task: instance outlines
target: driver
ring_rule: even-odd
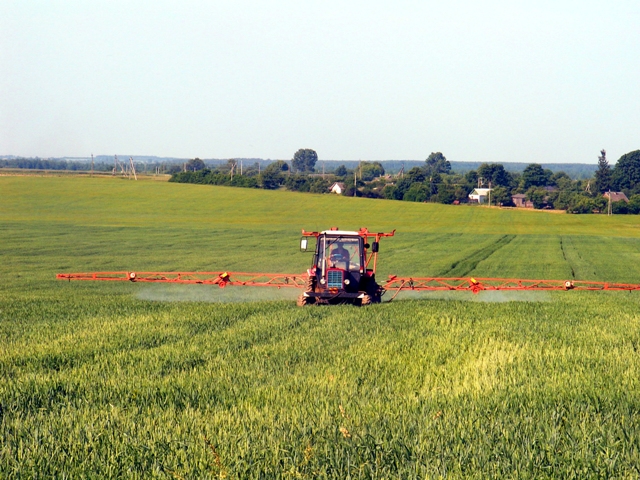
[[[338,262],[344,262],[348,261],[350,256],[348,250],[344,248],[343,242],[337,242],[331,251],[330,256],[333,263]]]

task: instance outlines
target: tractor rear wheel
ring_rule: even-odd
[[[301,294],[297,299],[297,306],[304,306],[310,304],[310,297],[307,297],[303,294]]]
[[[301,293],[297,300],[297,306],[303,306],[315,303],[315,297],[308,297]],[[305,293],[315,292],[315,277],[309,277],[306,286]]]

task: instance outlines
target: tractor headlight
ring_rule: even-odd
[[[349,279],[345,279],[344,282],[345,285],[349,285],[350,284],[350,280]]]
[[[322,278],[321,277],[320,282],[323,286],[325,284],[325,280],[326,279]]]

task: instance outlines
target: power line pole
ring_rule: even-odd
[[[357,170],[358,169],[354,170],[354,197],[356,197],[357,189]]]
[[[134,178],[137,182],[137,177],[135,168],[134,163],[132,157],[130,157],[130,164],[131,170],[134,176]]]
[[[94,169],[94,157],[92,153],[91,155],[91,177],[93,177]]]

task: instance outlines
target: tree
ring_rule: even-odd
[[[546,197],[547,193],[544,189],[532,187],[526,192],[526,199],[532,202],[535,209],[542,209],[546,204]]]
[[[294,155],[292,162],[292,166],[295,171],[304,173],[305,172],[313,172],[318,158],[317,154],[314,150],[310,149],[299,149]]]
[[[282,173],[283,171],[287,171],[289,168],[286,162],[279,160],[268,165],[260,175],[262,187],[265,189],[276,189],[284,183],[285,179]]]
[[[471,189],[466,188],[463,186],[457,186],[454,192],[455,196],[455,200],[457,200],[461,203],[468,202],[468,196],[471,190]]]
[[[615,202],[612,202],[611,206],[612,208],[612,214],[625,214],[629,213],[628,210],[628,205],[626,201],[623,200]]]
[[[196,159],[189,160],[186,164],[186,171],[197,171],[202,170],[206,167],[205,162],[198,158],[194,158]]]
[[[491,195],[492,199],[492,203],[496,205],[503,206],[513,206],[512,198],[507,188],[501,186],[492,189]]]
[[[628,211],[629,213],[634,214],[640,214],[640,195],[633,195],[630,199],[628,205],[627,204]]]
[[[441,152],[432,152],[426,160],[425,171],[426,175],[430,176],[436,173],[448,173],[451,171],[451,167],[450,163],[446,158]]]
[[[436,172],[436,173],[431,174],[433,175],[428,179],[429,183],[429,188],[431,196],[432,195],[437,195],[439,189],[442,182],[442,178],[440,174]]]
[[[628,189],[631,190],[640,189],[640,150],[636,150],[623,155],[617,162],[612,172],[612,183],[616,190]]]
[[[568,174],[562,171],[553,174],[550,180],[555,185],[561,190],[567,190],[572,187],[572,181]]]
[[[471,185],[475,188],[477,186],[478,178],[478,172],[474,170],[470,170],[472,171],[467,172],[464,177],[466,182]]]
[[[399,200],[403,200],[405,194],[410,188],[414,184],[422,184],[425,180],[424,171],[418,167],[414,167],[406,173],[402,179],[397,182],[393,191],[393,195],[395,199]]]
[[[478,169],[477,176],[483,178],[486,186],[491,181],[492,187],[502,186],[506,187],[510,185],[512,178],[510,174],[505,170],[503,165],[499,164],[491,164],[483,163]]]
[[[578,214],[587,214],[592,213],[593,209],[593,203],[591,199],[582,195],[573,195],[572,199],[567,208],[567,213]]]
[[[362,180],[366,181],[370,181],[377,177],[384,175],[385,171],[384,168],[380,162],[373,162],[371,163],[367,162],[363,162],[360,166]]]
[[[424,202],[429,198],[430,194],[428,189],[426,185],[421,183],[413,183],[408,190],[404,193],[403,200],[407,201],[420,202]]]
[[[527,191],[531,186],[537,187],[547,186],[553,173],[549,170],[543,169],[541,165],[537,164],[529,164],[525,169],[522,174],[521,180],[522,184],[521,187]]]
[[[348,173],[348,171],[345,165],[341,165],[337,167],[334,172],[334,175],[341,177],[345,177]]]
[[[611,169],[608,162],[606,158],[606,151],[601,149],[601,155],[598,159],[598,169],[595,173],[595,187],[597,192],[603,193],[611,189],[611,180],[612,174]]]
[[[289,166],[286,162],[282,160],[278,160],[269,164],[264,170],[264,172],[281,173],[289,170]]]
[[[447,185],[443,185],[438,189],[437,198],[437,203],[448,204],[452,204],[456,199],[455,190],[453,186]]]

